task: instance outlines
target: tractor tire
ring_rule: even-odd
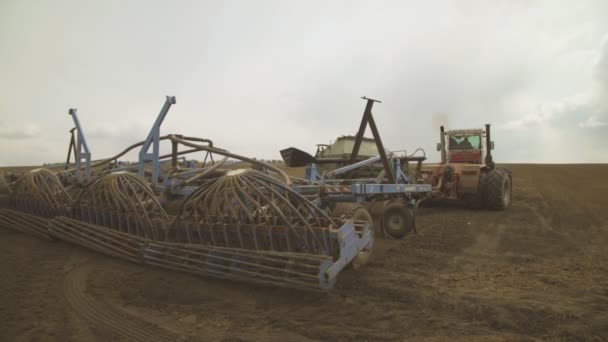
[[[368,210],[361,204],[355,203],[339,202],[341,203],[336,203],[335,207],[332,211],[331,216],[334,217],[344,219],[350,219],[354,221],[363,221],[367,222],[372,233],[371,236],[374,237],[374,229],[372,216]],[[365,250],[358,253],[357,257],[353,260],[352,265],[355,270],[358,269],[368,263],[371,255],[371,249]],[[365,232],[360,232],[358,233],[362,234]]]
[[[412,232],[415,231],[415,215],[413,209],[408,207],[406,204],[401,201],[394,201],[388,203],[384,209],[382,224],[383,230],[387,237],[393,239],[400,239]]]
[[[476,193],[468,194],[464,197],[465,203],[465,207],[469,209],[479,210],[485,208],[486,204],[484,200],[484,195],[487,191],[487,178],[485,173],[481,173],[478,187]]]
[[[499,169],[495,169],[488,172],[486,176],[485,201],[488,209],[495,210],[504,210],[511,205],[511,196],[512,192],[511,185],[511,179],[509,174]]]
[[[505,174],[509,179],[512,186],[512,171],[510,169],[504,168],[497,168],[497,170]]]

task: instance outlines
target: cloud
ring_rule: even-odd
[[[20,125],[14,124],[8,126],[4,124],[0,124],[0,139],[11,140],[18,140],[34,138],[40,136],[41,130],[39,126],[35,124],[29,124]]]
[[[594,114],[593,116],[591,116],[585,120],[579,123],[579,127],[584,128],[595,128],[605,126],[607,125],[607,123],[599,120]]]
[[[374,115],[386,147],[396,150],[422,147],[429,151],[429,161],[440,158],[434,150],[440,124],[455,128],[478,127],[487,122],[496,126],[497,159],[540,162],[578,158],[579,154],[546,153],[542,148],[555,149],[551,139],[567,134],[575,140],[588,137],[596,147],[603,129],[585,130],[577,126],[593,115],[600,122],[608,122],[608,97],[596,88],[608,85],[608,43],[598,44],[607,32],[608,1],[592,0],[573,7],[569,1],[433,2],[313,2],[317,5],[263,1],[252,6],[246,1],[225,3],[181,2],[168,11],[160,0],[134,1],[123,7],[119,2],[85,4],[61,0],[50,3],[17,2],[0,13],[0,139],[31,139],[32,145],[53,146],[48,152],[25,153],[11,140],[0,140],[1,164],[63,160],[72,125],[66,111],[76,106],[94,158],[110,156],[127,146],[145,138],[166,95],[176,95],[179,101],[163,125],[162,134],[174,133],[211,138],[220,147],[257,158],[276,159],[280,148],[294,146],[314,151],[314,144],[356,132],[365,104],[358,96],[367,95],[384,101],[374,106]],[[43,130],[25,129],[17,121],[36,123]]]
[[[602,85],[608,89],[608,34],[606,34],[602,41],[601,48],[597,61],[594,67],[594,75],[597,81]]]
[[[517,119],[506,122],[503,127],[507,129],[515,129],[538,125],[544,123],[548,123],[562,121],[569,121],[571,118],[580,120],[578,126],[582,128],[591,128],[603,126],[606,124],[598,119],[598,117],[608,113],[608,102],[605,95],[608,90],[608,33],[601,41],[600,45],[591,56],[588,56],[591,75],[587,89],[574,95],[570,96],[564,97],[555,101],[538,105],[536,110],[532,113]],[[585,116],[585,120],[580,121]]]
[[[505,129],[514,129],[537,125],[559,119],[572,114],[587,111],[594,104],[589,93],[582,93],[569,97],[568,97],[554,103],[539,105],[536,112],[525,116],[519,119],[510,121],[502,125]]]
[[[87,138],[89,137],[101,140],[107,139],[136,142],[145,139],[147,135],[147,131],[151,128],[140,122],[130,122],[125,124],[108,122],[103,122],[96,125],[90,129],[86,126],[82,128]],[[152,126],[151,122],[148,126]]]

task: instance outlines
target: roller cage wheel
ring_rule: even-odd
[[[400,239],[415,230],[415,215],[413,209],[408,207],[406,204],[401,201],[394,201],[387,204],[384,209],[382,224],[384,233],[390,238],[395,239]]]
[[[511,205],[511,200],[512,191],[511,182],[511,171],[507,169],[495,169],[488,171],[485,177],[484,197],[487,208],[493,210],[504,210]]]
[[[351,219],[357,221],[364,221],[368,222],[373,233],[373,224],[372,217],[368,210],[362,205],[357,203],[336,203],[334,208],[331,213],[331,216],[340,218],[344,218]]]

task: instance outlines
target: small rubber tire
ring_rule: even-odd
[[[383,230],[386,236],[393,239],[400,239],[415,230],[415,217],[414,210],[401,201],[394,201],[388,203],[384,209],[382,224]]]

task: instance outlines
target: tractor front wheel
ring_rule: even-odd
[[[499,169],[495,169],[488,172],[486,176],[486,189],[485,200],[488,208],[494,210],[503,210],[510,206],[511,202],[511,195],[512,191],[511,186],[511,179],[507,173]]]

